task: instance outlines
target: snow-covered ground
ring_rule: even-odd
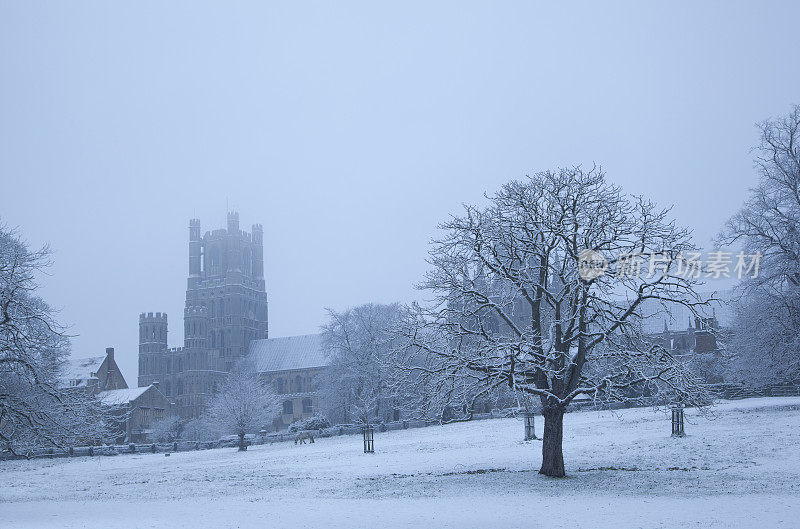
[[[116,528],[149,527],[191,528],[204,527],[454,527],[506,527],[800,527],[800,398],[769,398],[720,403],[707,418],[687,410],[686,438],[672,439],[667,414],[648,409],[573,413],[566,415],[564,449],[568,477],[560,480],[539,476],[541,441],[522,442],[523,424],[517,419],[491,420],[375,434],[375,455],[364,455],[358,435],[319,439],[315,444],[298,446],[288,443],[251,447],[245,454],[230,449],[164,454],[6,462],[0,463],[0,528],[55,527],[93,527]],[[541,419],[536,426],[541,435]]]

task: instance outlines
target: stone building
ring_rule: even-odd
[[[105,356],[69,359],[62,371],[60,382],[61,387],[85,392],[96,397],[103,405],[112,409],[112,414],[118,418],[116,442],[145,442],[152,424],[174,413],[174,407],[167,397],[160,391],[158,382],[153,382],[143,387],[129,388],[114,358],[114,348],[107,348]]]
[[[280,430],[286,428],[294,421],[311,417],[319,411],[319,402],[317,394],[318,377],[324,372],[328,365],[328,358],[323,346],[322,336],[318,334],[259,340],[254,340],[250,345],[250,358],[258,371],[265,380],[271,384],[282,400],[281,415],[273,421],[273,429]]]
[[[95,392],[100,391],[122,389],[129,388],[114,358],[114,348],[106,348],[106,355],[84,358],[70,358],[62,370],[59,383],[61,387],[78,388],[86,388]]]
[[[172,404],[169,400],[159,389],[159,383],[156,382],[145,387],[118,389],[99,392],[97,397],[103,405],[112,409],[114,414],[120,419],[116,443],[138,443],[152,441],[148,436],[154,424],[174,413]]]
[[[711,317],[695,317],[693,326],[691,319],[685,329],[677,330],[670,330],[665,320],[662,333],[650,335],[650,340],[654,343],[662,346],[673,354],[684,355],[694,353],[718,353],[717,339],[722,331],[716,317]]]
[[[248,352],[251,341],[268,338],[268,303],[264,280],[263,229],[261,225],[253,225],[251,234],[240,229],[238,213],[232,212],[227,215],[227,228],[207,232],[201,236],[200,220],[192,219],[189,225],[189,260],[184,319],[184,347],[168,348],[168,319],[166,313],[142,313],[139,317],[139,387],[146,386],[157,381],[168,398],[175,401],[180,417],[189,419],[199,416],[234,364]]]

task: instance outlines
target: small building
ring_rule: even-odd
[[[112,409],[112,413],[120,421],[116,443],[138,443],[152,441],[148,436],[153,425],[159,421],[175,413],[174,406],[164,394],[160,391],[158,382],[148,385],[150,386],[103,391],[98,393],[97,397],[103,405]]]
[[[63,388],[85,388],[91,391],[101,391],[122,389],[129,388],[114,358],[114,348],[106,348],[106,355],[84,358],[70,358],[62,370],[59,385]]]
[[[321,333],[300,336],[255,340],[250,343],[249,357],[262,377],[271,384],[283,402],[280,416],[273,421],[274,430],[283,430],[296,420],[312,417],[319,412],[318,378],[329,366],[329,359],[324,347]]]
[[[691,319],[686,330],[670,330],[665,320],[663,333],[649,336],[652,341],[674,354],[685,355],[700,353],[714,353],[718,352],[717,338],[722,331],[716,317],[695,317],[693,327]]]

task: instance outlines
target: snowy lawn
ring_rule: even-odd
[[[800,398],[769,398],[720,403],[709,417],[699,417],[694,410],[687,410],[686,438],[672,439],[668,415],[648,409],[569,413],[565,418],[564,452],[568,477],[561,480],[539,476],[541,441],[522,442],[523,424],[517,419],[490,420],[375,434],[376,455],[363,455],[360,436],[324,438],[311,445],[278,444],[251,447],[245,454],[229,448],[185,453],[27,461],[0,462],[0,528],[53,527],[187,527],[484,527],[800,527]],[[537,433],[541,435],[543,425],[539,417]]]

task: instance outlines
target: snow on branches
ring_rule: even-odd
[[[536,174],[524,181],[512,181],[490,198],[488,207],[466,206],[464,213],[440,225],[444,234],[433,242],[429,260],[431,267],[420,287],[433,294],[432,303],[416,306],[403,331],[405,344],[401,354],[422,399],[432,407],[455,403],[466,410],[476,397],[503,387],[540,398],[545,418],[545,457],[541,472],[556,476],[564,474],[561,452],[561,424],[565,407],[578,395],[586,394],[598,399],[628,400],[656,394],[688,404],[702,404],[708,400],[701,382],[665,349],[649,342],[642,332],[642,303],[647,300],[684,305],[693,311],[706,303],[694,290],[696,279],[678,273],[679,257],[695,250],[688,231],[675,225],[666,209],[660,209],[646,198],[627,195],[606,181],[602,170],[574,167]],[[618,273],[624,257],[633,254],[659,257],[659,274]],[[601,273],[581,274],[588,251],[606,261]]]

